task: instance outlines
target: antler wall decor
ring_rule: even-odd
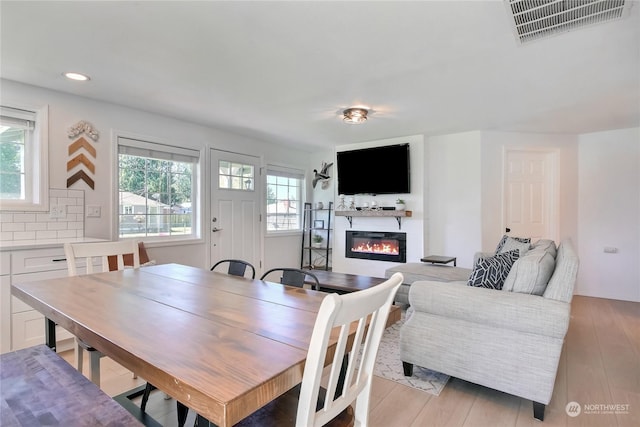
[[[67,180],[67,188],[71,187],[74,183],[80,180],[84,181],[93,190],[95,186],[94,181],[88,173],[83,169],[86,168],[93,176],[95,173],[95,166],[90,157],[96,159],[97,152],[94,146],[82,136],[81,136],[68,146],[68,155],[71,156],[75,153],[81,150],[86,151],[90,156],[85,155],[82,151],[70,159],[67,163],[67,172],[79,166],[81,168],[71,175]],[[74,138],[79,135],[86,134],[92,140],[97,141],[99,137],[98,130],[97,132],[89,122],[81,121],[67,130],[69,138]]]

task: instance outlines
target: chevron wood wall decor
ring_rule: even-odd
[[[95,160],[97,157],[97,151],[91,142],[87,141],[81,134],[85,134],[92,140],[97,141],[99,134],[88,122],[81,121],[67,131],[69,138],[79,137],[68,146],[68,154],[71,158],[67,163],[67,171],[70,172],[76,168],[80,168],[67,179],[67,189],[79,181],[84,181],[91,189],[95,189],[95,180],[84,170],[86,169],[91,175],[95,175]]]
[[[78,138],[74,143],[70,144],[68,151],[68,154],[71,155],[75,152],[79,150],[81,148],[83,148],[90,154],[95,158],[97,153],[96,154],[96,150],[87,140],[82,137]]]
[[[71,187],[74,183],[80,180],[82,180],[92,189],[94,189],[95,183],[94,185],[94,180],[86,174],[83,170],[80,170],[67,179],[67,188]]]
[[[67,171],[69,171],[80,164],[84,165],[89,169],[92,174],[95,174],[95,166],[82,152],[67,162]]]

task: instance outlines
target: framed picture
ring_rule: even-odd
[[[323,229],[324,227],[324,220],[314,220],[314,224],[313,227],[319,229]]]

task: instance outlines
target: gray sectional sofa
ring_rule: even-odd
[[[438,281],[442,282],[461,281],[467,280],[472,270],[464,268],[441,265],[435,265],[424,263],[407,263],[390,268],[385,271],[385,278],[390,278],[394,273],[399,272],[403,274],[404,278],[403,283],[398,290],[394,299],[395,305],[409,305],[409,290],[412,284],[417,281]]]
[[[544,409],[551,399],[563,342],[569,325],[570,307],[579,261],[569,240],[562,242],[557,249],[552,241],[539,241],[530,251],[513,264],[502,290],[468,286],[465,282],[416,281],[412,284],[409,293],[410,309],[407,320],[401,329],[400,352],[406,375],[411,376],[414,364],[533,401],[534,417],[543,420]]]

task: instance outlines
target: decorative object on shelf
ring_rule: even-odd
[[[315,188],[318,182],[321,182],[321,189],[327,189],[329,184],[330,176],[328,170],[334,163],[330,163],[322,162],[322,167],[319,173],[317,169],[313,169],[314,177],[312,183],[313,188]]]
[[[404,210],[398,210],[394,209],[392,210],[380,209],[375,211],[371,210],[357,210],[353,211],[349,210],[343,211],[336,211],[335,214],[337,216],[342,216],[346,218],[351,228],[353,225],[352,221],[354,217],[394,217],[398,223],[399,229],[401,229],[401,223],[403,217],[412,217],[412,211]]]
[[[349,200],[349,205],[347,210],[351,210],[355,211],[356,209],[355,203],[355,199],[354,197],[350,197]]]
[[[312,245],[317,248],[323,247],[322,246],[322,242],[324,241],[324,237],[319,234],[314,234],[312,240]]]
[[[362,210],[369,210],[369,203],[367,202],[363,202],[361,209]]]
[[[339,198],[339,203],[337,207],[336,206],[336,210],[346,210],[347,208],[345,199],[345,195],[340,195]]]
[[[323,202],[319,202],[321,201],[317,202],[316,203],[316,209],[320,210],[324,208],[324,206]]]
[[[403,199],[398,198],[397,200],[396,198],[395,206],[396,210],[404,211],[406,207],[405,202]]]
[[[73,173],[67,180],[67,188],[69,188],[78,181],[82,180],[93,190],[95,186],[94,180],[90,175],[95,175],[95,161],[97,152],[93,145],[82,136],[81,136],[68,146],[68,156],[74,156],[67,161],[67,173],[80,166],[80,169]],[[81,121],[67,130],[69,138],[74,138],[80,135],[84,134],[94,141],[98,140],[99,134],[89,122]],[[77,153],[81,149],[85,151],[89,156],[85,155],[83,152]]]
[[[317,229],[324,229],[324,220],[314,220],[313,225],[314,223],[313,227]]]
[[[375,211],[382,209],[378,206],[376,199],[371,202],[370,209],[370,210]]]

